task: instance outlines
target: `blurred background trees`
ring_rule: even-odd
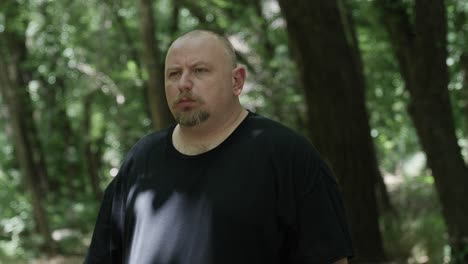
[[[241,99],[245,107],[283,123],[309,137],[330,164],[340,180],[358,254],[355,263],[468,263],[468,210],[464,188],[468,185],[467,156],[468,108],[468,2],[461,0],[341,0],[293,1],[257,0],[253,1],[197,0],[107,0],[101,1],[3,0],[0,5],[0,262],[15,263],[32,259],[65,257],[65,263],[82,260],[89,242],[103,189],[117,172],[122,158],[139,137],[173,122],[164,102],[162,71],[166,49],[174,37],[191,29],[204,28],[224,34],[234,43],[240,61],[248,70],[248,81]]]

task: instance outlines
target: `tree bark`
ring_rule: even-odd
[[[460,62],[459,62],[461,70],[463,74],[462,88],[463,102],[463,109],[462,109],[464,117],[464,127],[463,127],[465,137],[468,133],[468,51],[464,51],[461,56],[460,58]]]
[[[84,154],[86,161],[86,168],[90,183],[94,194],[97,201],[102,201],[103,193],[100,187],[99,171],[102,164],[101,160],[102,152],[102,146],[104,143],[104,137],[102,136],[97,141],[93,140],[92,135],[92,121],[91,123],[92,115],[92,102],[95,92],[87,95],[84,99],[83,106],[84,110],[82,127],[83,131],[83,135],[85,135],[84,144]]]
[[[379,7],[393,46],[395,55],[400,65],[400,70],[410,95],[408,110],[416,129],[421,145],[427,156],[428,165],[431,169],[435,181],[435,185],[442,207],[442,211],[448,230],[453,256],[463,263],[468,262],[468,206],[465,189],[468,184],[468,169],[465,164],[457,140],[448,88],[449,77],[446,63],[447,55],[447,21],[445,4],[443,0],[415,1],[414,10],[415,17],[412,25],[403,3],[399,0],[379,0]]]
[[[140,60],[136,46],[129,29],[124,18],[119,13],[119,9],[122,7],[115,1],[111,0],[107,0],[102,2],[109,8],[112,15],[122,36],[123,40],[128,48],[129,58],[136,64],[137,68],[137,76],[143,81],[143,75],[141,71],[142,66],[141,65]]]
[[[2,42],[0,39],[0,47],[4,50],[9,46],[8,53],[0,54],[0,90],[7,113],[7,117],[13,130],[12,134],[14,143],[15,151],[26,188],[31,196],[31,202],[33,210],[33,215],[36,225],[37,230],[44,240],[43,247],[48,254],[53,254],[56,248],[51,237],[50,229],[44,204],[44,190],[43,183],[47,177],[47,172],[41,148],[38,142],[37,135],[32,113],[32,103],[26,88],[26,83],[21,74],[23,72],[20,66],[26,58],[24,36],[19,36],[15,33],[11,32],[6,32]],[[6,42],[15,43],[15,45],[9,45]],[[17,47],[13,50],[11,47]]]
[[[169,29],[170,34],[172,39],[175,39],[177,32],[178,34],[179,26],[180,11],[181,5],[180,0],[172,0],[172,9],[171,11],[172,15],[172,19],[170,20]]]
[[[365,86],[365,78],[363,72],[364,67],[363,64],[361,54],[359,47],[359,42],[357,36],[356,28],[350,7],[345,0],[338,0],[338,6],[340,10],[341,15],[346,34],[347,41],[350,45],[353,51],[354,60],[359,70],[359,75],[361,76],[362,82]],[[383,176],[379,170],[375,175],[376,177],[376,195],[379,211],[379,213],[384,214],[389,213],[394,215],[398,214],[391,202],[386,184],[385,184]],[[373,154],[375,158],[376,158],[376,153],[374,145],[372,143]],[[377,158],[376,161],[377,167],[378,169],[378,163]],[[364,96],[365,98],[365,91]],[[368,118],[369,121],[369,115]]]
[[[286,20],[291,49],[299,69],[308,109],[310,136],[317,148],[330,163],[340,181],[351,224],[352,234],[357,254],[356,261],[363,263],[378,263],[385,259],[378,223],[378,215],[375,191],[377,177],[380,177],[368,121],[368,115],[365,105],[365,84],[359,57],[359,50],[354,46],[352,32],[346,29],[348,24],[337,0],[319,0],[315,1],[301,0],[278,0]]]
[[[463,134],[466,138],[468,134],[468,46],[466,45],[462,48],[462,52],[459,59],[459,65],[460,71],[463,75],[462,84],[461,94],[462,98],[462,104],[463,122],[464,126],[462,127],[464,134]],[[462,39],[462,43],[466,43],[468,40],[468,29],[466,26],[468,22],[468,14],[462,10],[457,10],[455,14],[454,23],[454,29],[457,35]]]
[[[166,100],[164,81],[164,70],[163,57],[159,49],[156,41],[153,11],[151,0],[138,0],[138,4],[140,28],[144,46],[142,54],[148,76],[147,91],[147,98],[150,109],[153,126],[155,130],[170,126],[174,121]]]
[[[257,51],[258,56],[262,59],[262,63],[256,67],[255,75],[257,80],[262,83],[265,88],[260,91],[262,95],[268,100],[271,107],[273,118],[282,122],[291,120],[291,116],[294,116],[295,123],[296,127],[300,128],[305,126],[304,121],[299,110],[300,104],[296,104],[292,108],[284,103],[285,89],[280,85],[278,85],[278,80],[274,78],[281,70],[282,66],[271,67],[271,62],[275,57],[275,44],[270,39],[268,32],[270,32],[270,23],[267,18],[263,15],[263,8],[261,0],[255,0],[248,4],[250,4],[254,10],[258,20],[256,20],[253,27],[256,32],[260,48]],[[299,87],[293,90],[298,94],[302,94],[302,91],[298,91]],[[264,69],[268,67],[268,71]]]
[[[1,56],[3,56],[3,61],[5,88],[12,87],[12,88],[19,87],[18,89],[12,91],[12,98],[16,98],[17,102],[21,105],[21,111],[18,113],[24,113],[28,118],[22,122],[23,128],[34,152],[31,152],[35,165],[37,168],[36,174],[38,187],[44,192],[49,192],[49,178],[47,174],[46,164],[44,154],[38,136],[37,130],[34,123],[32,105],[27,89],[27,84],[31,78],[31,72],[23,69],[21,64],[25,63],[27,54],[25,38],[23,34],[12,31],[12,29],[6,29],[3,36],[0,39],[0,47],[4,52]],[[14,20],[18,15],[16,10],[10,13],[7,9],[6,15],[7,19]],[[15,104],[10,106],[17,107]],[[18,8],[14,6],[12,9]]]
[[[54,15],[50,9],[50,3],[44,2],[37,6],[44,20],[42,31],[46,34],[43,51],[35,54],[41,59],[48,62],[49,69],[47,73],[43,74],[36,72],[34,78],[40,81],[41,86],[38,90],[41,99],[44,103],[40,111],[37,121],[41,122],[42,134],[42,145],[47,148],[50,154],[47,158],[48,169],[52,172],[49,178],[49,190],[52,195],[53,200],[63,198],[63,196],[73,199],[77,193],[76,190],[78,186],[74,186],[74,182],[82,175],[80,169],[79,159],[70,159],[71,151],[79,149],[79,145],[72,123],[67,113],[66,97],[67,93],[66,77],[61,70],[63,66],[63,60],[61,60],[61,54],[65,48],[63,45],[48,39],[53,39],[60,32],[61,28],[54,19]],[[49,77],[55,77],[55,83],[49,83]]]

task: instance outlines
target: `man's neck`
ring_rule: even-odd
[[[174,147],[180,152],[189,155],[196,155],[211,150],[223,142],[238,126],[247,115],[249,112],[240,107],[225,116],[220,118],[222,122],[215,120],[208,120],[203,123],[193,127],[186,127],[177,125],[172,136]]]

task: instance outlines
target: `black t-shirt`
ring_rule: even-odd
[[[183,264],[314,263],[330,263],[353,254],[341,196],[335,178],[309,142],[303,137],[282,125],[259,115],[250,113],[229,137],[217,147],[207,152],[192,156],[182,154],[174,148],[171,137],[174,127],[148,135],[139,141],[131,150],[117,175],[106,189],[91,243],[85,263]]]

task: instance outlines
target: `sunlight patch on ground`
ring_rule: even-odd
[[[401,169],[400,171],[394,174],[387,172],[383,172],[384,181],[389,191],[393,191],[399,187],[405,181],[405,177],[415,177],[421,175],[426,167],[426,157],[424,153],[418,152],[408,159],[402,162]]]
[[[84,257],[70,257],[58,256],[54,256],[56,257],[48,258],[43,258],[35,260],[32,261],[31,264],[74,264],[83,263],[83,261]]]
[[[58,241],[60,241],[67,238],[74,237],[78,236],[79,235],[77,231],[70,229],[57,229],[52,232],[52,236],[53,240]]]

